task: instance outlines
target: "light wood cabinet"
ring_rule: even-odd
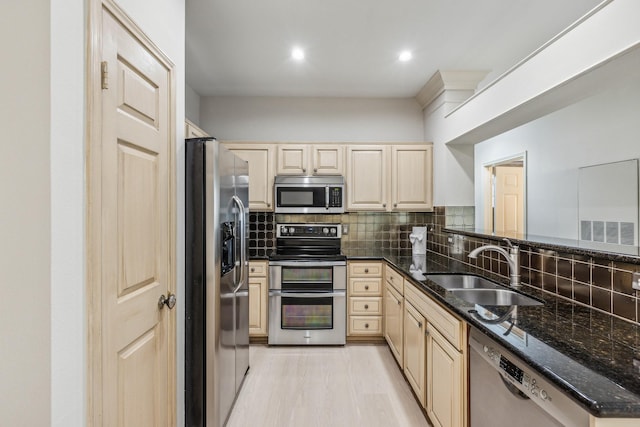
[[[391,150],[391,206],[392,210],[424,211],[433,209],[433,172],[433,145],[392,145]]]
[[[384,145],[348,145],[347,150],[347,210],[357,211],[368,210],[385,211],[387,207],[388,178],[389,172],[388,161],[388,147]]]
[[[414,308],[409,302],[405,301],[404,308],[404,372],[407,379],[423,407],[426,407],[426,365],[425,360],[426,350],[425,341],[426,321],[423,315]]]
[[[463,395],[464,391],[462,354],[441,335],[433,325],[428,324],[427,329],[427,381],[427,413],[433,424],[438,427],[451,427],[463,425]]]
[[[383,331],[382,272],[383,266],[382,262],[348,262],[348,299],[349,303],[347,336],[370,336],[382,337]]]
[[[389,346],[391,351],[399,365],[401,369],[404,368],[403,337],[403,309],[404,299],[402,295],[387,281],[385,285],[384,314],[384,328],[385,338]]]
[[[404,288],[405,306],[404,329],[405,375],[424,406],[430,419],[436,427],[463,427],[467,425],[466,408],[467,408],[466,363],[467,340],[466,323],[440,305],[405,279]],[[424,328],[421,336],[418,335],[417,326],[422,320]],[[424,362],[419,362],[421,348],[425,356]],[[424,381],[424,389],[420,388],[420,379]],[[423,369],[422,374],[418,368],[418,362]]]
[[[249,161],[249,207],[251,210],[264,211],[273,211],[273,186],[275,173],[274,164],[274,153],[275,149],[273,144],[251,143],[225,143],[225,146],[244,160]]]
[[[409,144],[391,145],[347,145],[347,210],[357,211],[362,210],[387,211],[433,211],[433,148],[431,144]]]
[[[268,265],[267,261],[250,261],[249,268],[249,335],[255,337],[263,337],[267,336],[268,330],[268,281],[267,277]]]
[[[344,175],[344,146],[336,144],[278,144],[277,149],[277,167],[276,171],[278,175]]]
[[[185,123],[185,138],[199,138],[206,137],[210,136],[207,133],[192,122],[186,118]]]

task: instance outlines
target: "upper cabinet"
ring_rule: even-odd
[[[260,211],[274,211],[273,192],[274,176],[279,175],[317,176],[326,175],[344,175],[346,184],[346,211],[380,211],[384,212],[405,211],[431,211],[433,207],[433,146],[427,143],[383,144],[340,144],[334,143],[312,144],[246,142],[229,142],[224,145],[245,160],[249,161],[250,189],[249,193],[250,209]]]
[[[433,145],[392,145],[391,150],[391,200],[393,210],[406,210],[410,211],[429,210],[433,209],[433,176],[432,172],[433,164]]]
[[[273,186],[275,173],[274,164],[274,144],[254,143],[225,143],[225,146],[241,158],[249,162],[249,206],[250,210],[265,211],[273,211]]]
[[[207,137],[209,136],[205,131],[201,129],[188,119],[185,119],[185,138],[198,138]]]
[[[387,198],[389,169],[388,164],[388,147],[384,145],[348,145],[347,150],[347,210],[355,211],[362,210],[373,210],[382,211],[387,210]]]
[[[335,144],[279,144],[277,147],[277,175],[343,175],[344,171],[343,160],[344,146]]]
[[[432,189],[433,185],[433,148],[431,144],[403,144],[401,145],[348,145],[347,150],[347,209],[353,211],[363,210],[380,211],[431,211],[433,207]]]

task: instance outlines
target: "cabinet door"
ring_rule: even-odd
[[[391,284],[387,283],[385,287],[384,313],[385,331],[385,337],[393,354],[401,368],[404,368],[403,351],[403,298],[394,288]]]
[[[428,359],[427,364],[427,414],[436,427],[462,427],[464,418],[463,407],[464,398],[463,375],[463,355],[449,343],[432,325],[428,325],[427,348]]]
[[[426,349],[425,344],[425,338],[426,322],[423,316],[409,303],[405,299],[404,308],[404,372],[407,379],[423,407],[426,407],[425,385],[426,379],[425,353]]]
[[[304,175],[308,174],[308,152],[309,146],[304,144],[282,144],[277,146],[277,175]]]
[[[389,172],[388,161],[388,146],[371,146],[349,145],[347,149],[347,210],[372,210],[383,211],[387,209],[388,179]]]
[[[393,210],[401,210],[424,211],[433,209],[433,198],[432,193],[433,189],[432,154],[433,149],[431,145],[396,145],[391,148],[392,157],[391,200]]]
[[[267,336],[267,291],[267,279],[263,277],[249,277],[249,332],[250,336]]]
[[[313,175],[344,175],[344,146],[340,145],[314,145],[312,148],[312,157]]]
[[[254,144],[232,143],[225,143],[225,146],[241,158],[249,162],[249,207],[251,210],[264,211],[273,211],[273,206],[272,202],[273,194],[274,162],[273,155],[274,148],[273,144]]]

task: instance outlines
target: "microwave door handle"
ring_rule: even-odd
[[[325,209],[329,210],[329,199],[330,189],[328,185],[326,186],[325,187]]]

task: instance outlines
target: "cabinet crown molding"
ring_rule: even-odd
[[[459,70],[437,70],[416,95],[416,99],[420,106],[424,109],[428,106],[445,91],[469,91],[471,96],[476,89],[479,83],[486,77],[489,72],[488,70],[465,71]]]

